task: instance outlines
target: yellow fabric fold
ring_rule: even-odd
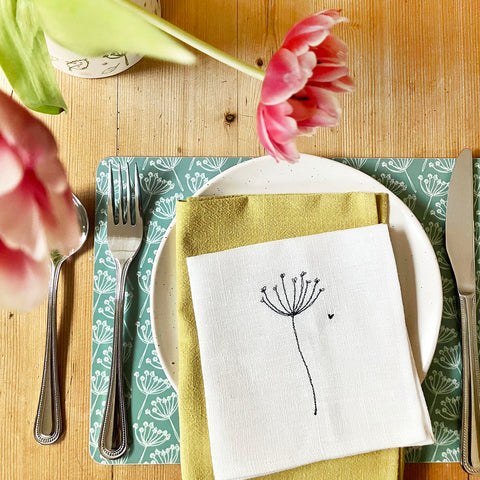
[[[258,195],[217,197],[197,197],[177,202],[176,248],[177,306],[179,345],[179,411],[180,419],[182,480],[214,480],[213,476],[199,347],[186,261],[188,257],[264,242],[388,222],[388,194],[356,193]],[[396,480],[402,477],[403,457],[401,449],[389,449],[350,457],[319,462],[258,478],[267,480]]]

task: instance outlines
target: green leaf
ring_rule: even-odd
[[[195,61],[194,55],[187,49],[168,35],[154,26],[147,20],[148,16],[143,14],[144,10],[127,0],[33,0],[36,6],[40,16],[41,23],[48,36],[61,45],[68,49],[85,56],[100,56],[111,51],[135,53],[178,63],[190,64]]]
[[[58,86],[49,54],[47,49],[43,32],[37,21],[38,16],[35,11],[32,1],[26,0],[0,0],[0,65],[15,92],[23,103],[31,109],[42,113],[59,114],[67,108]]]

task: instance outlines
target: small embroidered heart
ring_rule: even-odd
[[[334,314],[328,314],[328,318],[331,319],[334,317]]]

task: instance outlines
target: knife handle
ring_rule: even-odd
[[[478,339],[476,321],[476,304],[475,293],[465,295],[459,294],[460,299],[461,317],[462,343],[463,371],[462,376],[463,396],[462,419],[461,458],[462,467],[470,474],[480,474],[480,385],[479,381],[480,377],[478,351]]]

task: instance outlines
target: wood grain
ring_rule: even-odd
[[[299,141],[301,151],[322,156],[357,156],[454,157],[465,146],[470,146],[480,156],[479,88],[480,52],[478,33],[480,14],[476,0],[426,0],[420,3],[409,0],[324,0],[264,0],[260,2],[252,0],[164,0],[161,14],[168,20],[246,62],[266,65],[292,23],[316,11],[340,7],[351,22],[336,27],[336,32],[351,48],[350,67],[357,84],[356,93],[341,98],[344,114],[339,128],[321,130],[313,136]],[[222,155],[258,156],[264,153],[256,138],[256,110],[261,86],[259,82],[199,54],[197,65],[188,67],[145,59],[120,76],[99,80],[84,80],[57,73],[70,112],[57,117],[40,116],[54,132],[58,140],[61,156],[73,188],[87,207],[93,226],[95,169],[101,158],[114,155]],[[59,332],[62,392],[65,415],[65,435],[58,444],[46,447],[36,445],[32,433],[42,371],[46,310],[45,305],[28,314],[0,311],[0,475],[2,479],[108,479],[177,480],[181,478],[180,466],[100,466],[91,461],[88,451],[89,382],[90,378],[93,241],[91,235],[85,248],[63,271],[59,296]],[[419,464],[405,466],[405,480],[464,480],[468,478],[458,464]],[[11,92],[6,80],[0,75],[0,89]]]
[[[477,478],[474,476],[470,476],[465,472],[463,470],[459,464],[432,464],[427,463],[425,464],[406,464],[404,474],[404,480],[464,480]]]

